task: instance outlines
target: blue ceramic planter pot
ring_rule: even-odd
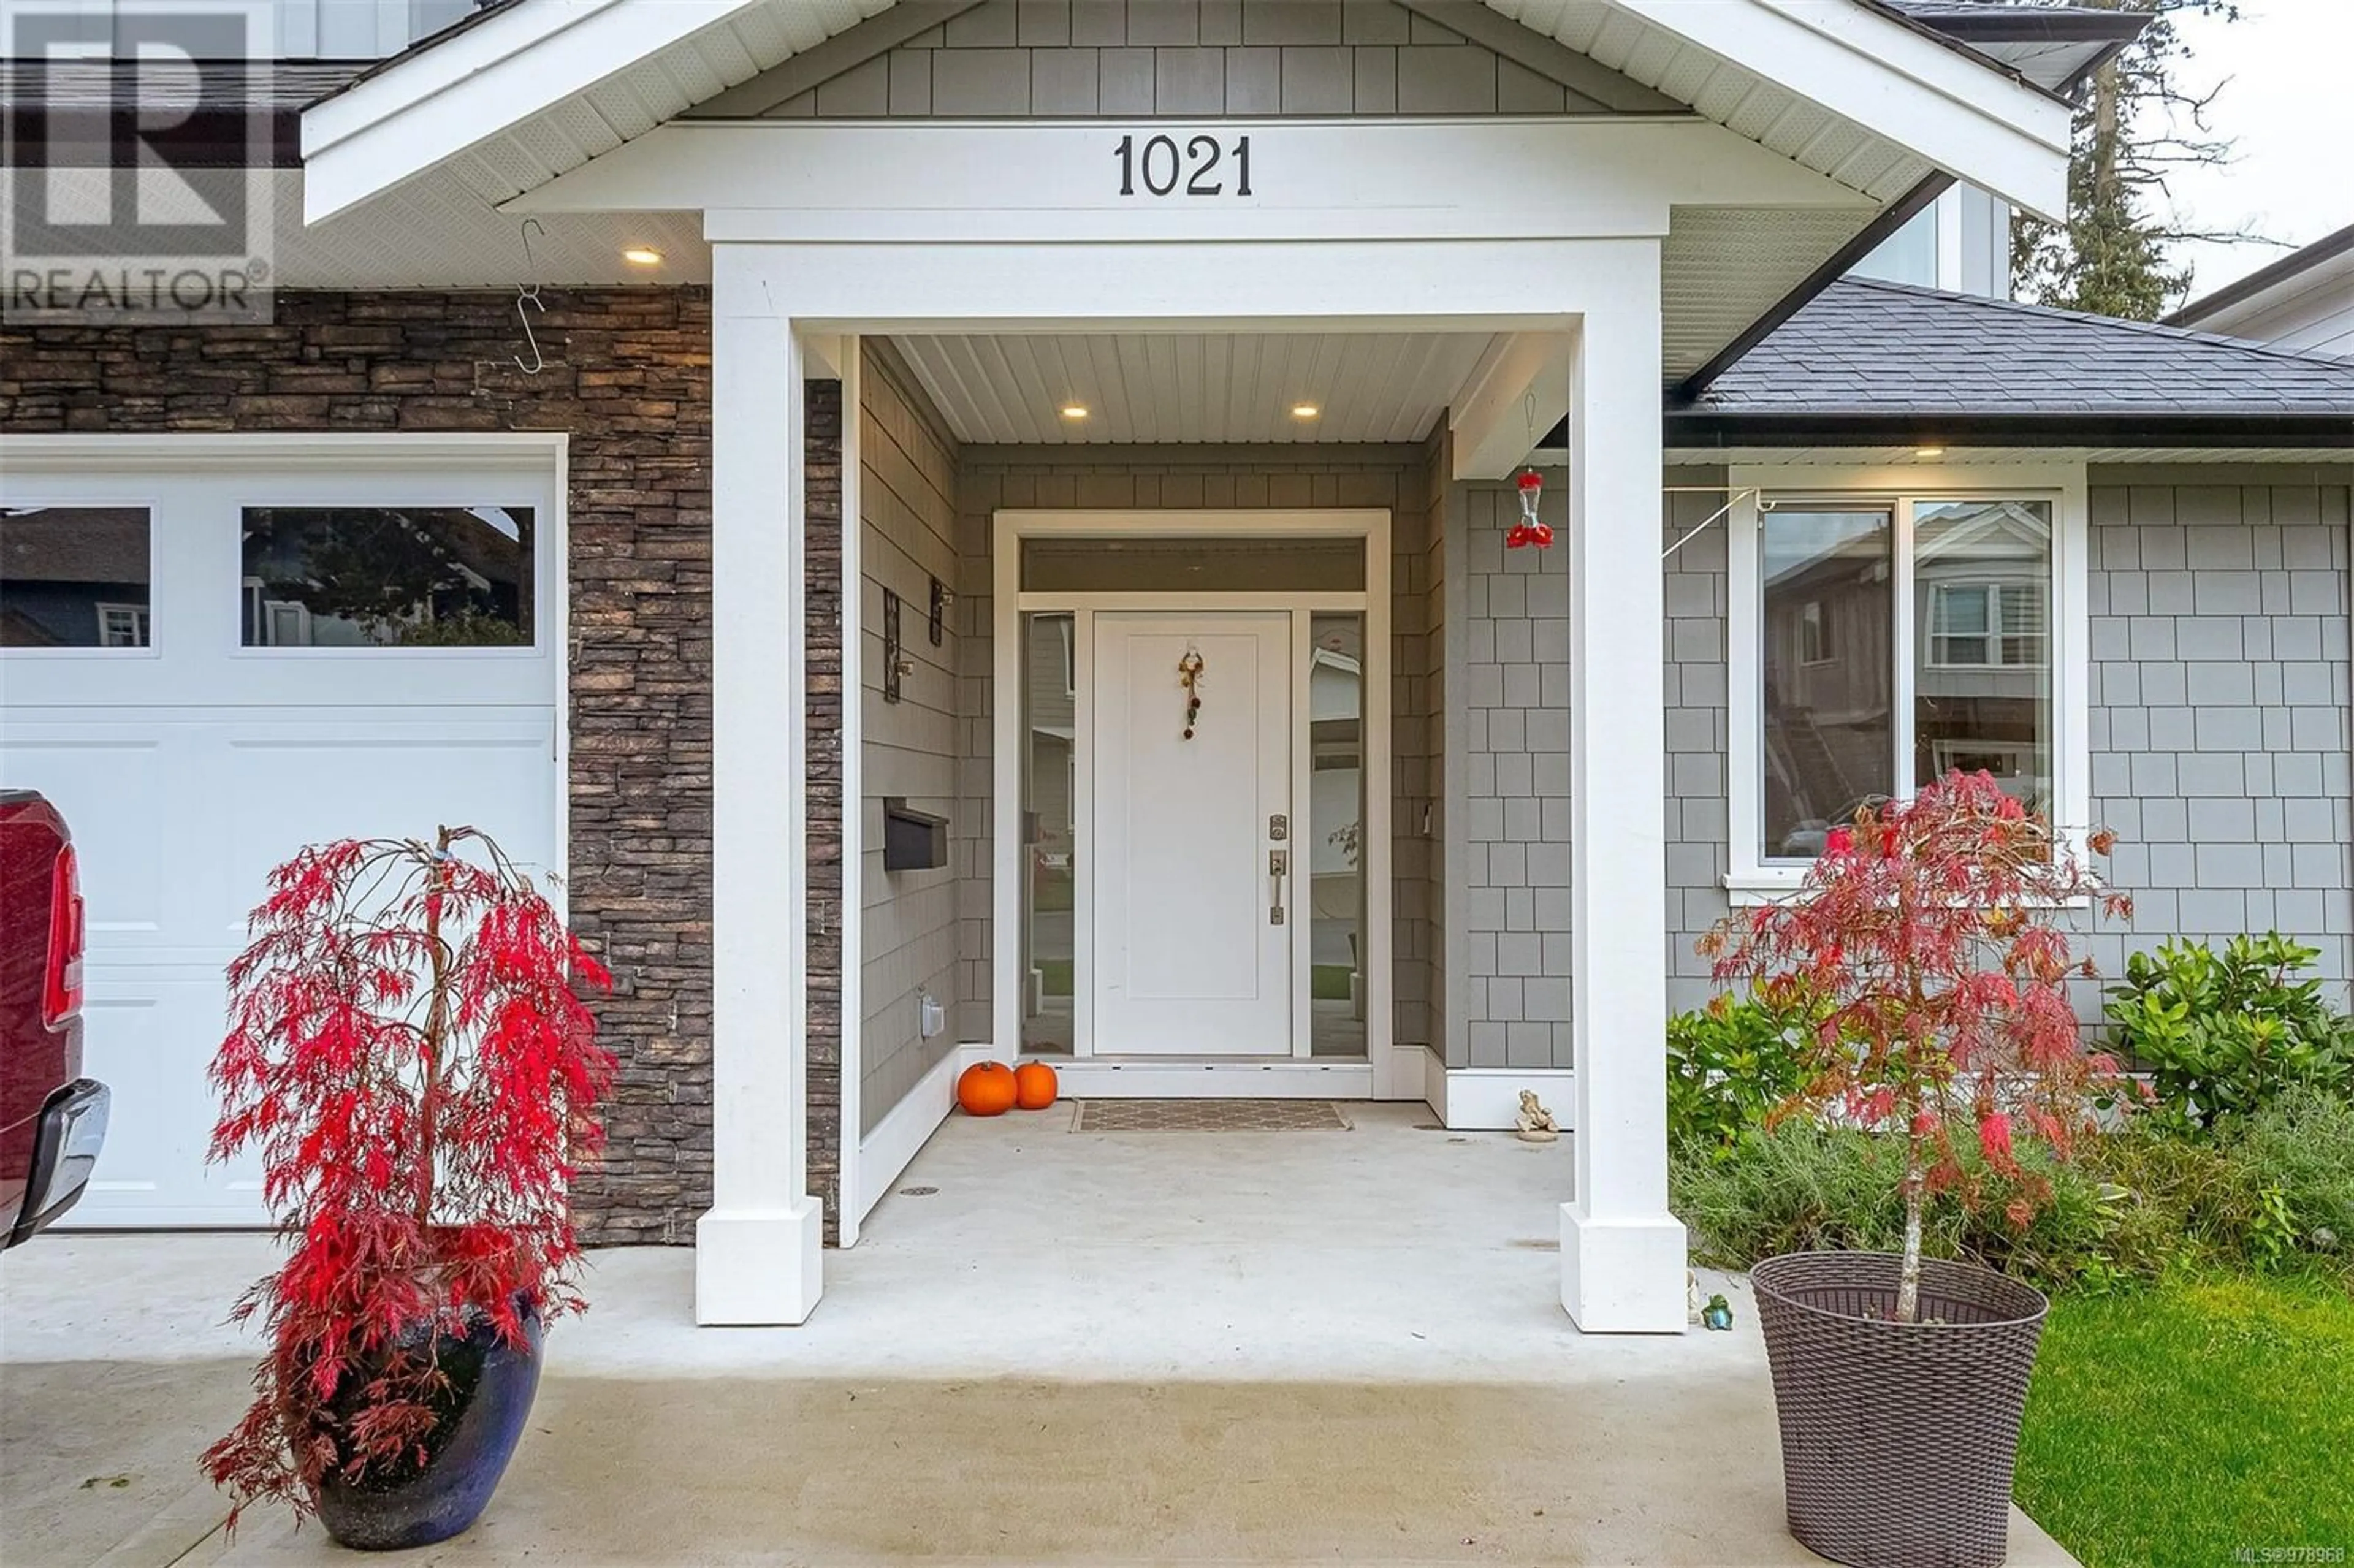
[[[332,1471],[316,1492],[317,1512],[330,1537],[345,1547],[366,1551],[396,1550],[427,1545],[451,1538],[472,1527],[488,1504],[521,1437],[533,1404],[540,1370],[543,1327],[535,1309],[525,1309],[524,1347],[501,1344],[487,1321],[463,1338],[443,1335],[439,1357],[452,1381],[455,1408],[443,1418],[448,1434],[420,1472],[388,1484],[346,1483]]]

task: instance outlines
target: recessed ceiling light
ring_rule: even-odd
[[[1915,456],[1921,459],[1936,459],[1945,455],[1946,450],[1943,446],[1932,446],[1916,448]]]
[[[623,249],[621,253],[625,261],[636,266],[648,267],[660,265],[663,259],[662,252],[650,247],[633,246]]]
[[[1067,420],[1084,420],[1088,417],[1089,409],[1082,404],[1072,403],[1062,406],[1059,411],[1062,418]]]
[[[1293,405],[1290,411],[1294,418],[1311,419],[1319,417],[1321,408],[1314,403],[1302,402]]]

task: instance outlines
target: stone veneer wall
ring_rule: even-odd
[[[2108,874],[2137,904],[2131,927],[2095,927],[2082,945],[2106,980],[2121,973],[2126,955],[2179,935],[2212,941],[2274,927],[2322,950],[2317,968],[2343,1001],[2354,969],[2354,782],[2349,772],[2349,469],[2211,466],[2089,471],[2092,817],[2120,835]],[[1725,532],[1716,524],[1688,542],[1667,565],[1668,800],[1670,1006],[1694,1007],[1716,991],[1691,943],[1728,908],[1720,880],[1728,868],[1726,779]],[[1663,546],[1716,510],[1721,495],[1669,495]],[[1670,485],[1722,483],[1722,470],[1670,471]],[[2079,999],[2088,1022],[2098,1016],[2098,986],[2085,986]]]
[[[842,752],[843,658],[842,547],[843,521],[842,461],[843,420],[842,383],[811,379],[804,383],[804,609],[806,865],[807,1044],[806,1130],[809,1192],[822,1202],[826,1244],[839,1245],[843,1038],[841,933],[844,918]]]
[[[233,329],[0,327],[0,430],[104,432],[562,430],[569,435],[570,912],[577,929],[615,970],[615,991],[596,1003],[605,1042],[620,1058],[604,1159],[578,1189],[584,1235],[592,1242],[687,1243],[710,1198],[710,318],[707,289],[550,290],[536,332],[548,363],[535,376],[519,370],[512,292],[280,293],[273,324]],[[822,386],[811,397],[812,815],[824,818],[838,636],[825,531],[839,511],[838,446]],[[833,1213],[834,1044],[824,939],[812,940],[811,1183]],[[818,932],[838,931],[830,873],[820,864],[810,890]]]

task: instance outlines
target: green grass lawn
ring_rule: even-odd
[[[2354,1560],[2354,1298],[2322,1283],[2229,1277],[2108,1296],[2063,1298],[2054,1303],[2031,1391],[2015,1486],[2018,1503],[2088,1567]],[[2264,1555],[2264,1548],[2322,1548],[2323,1556]]]

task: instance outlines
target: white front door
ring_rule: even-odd
[[[1093,1052],[1097,1054],[1287,1055],[1292,1054],[1291,766],[1291,615],[1283,612],[1097,613],[1094,656]],[[1199,708],[1187,738],[1187,696],[1180,668],[1197,657]]]

